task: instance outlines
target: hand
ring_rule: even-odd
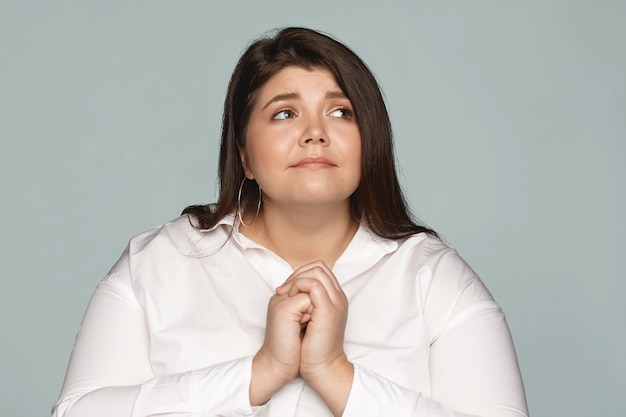
[[[306,294],[310,297],[312,308],[310,312],[310,316],[302,342],[302,346],[300,362],[300,373],[305,379],[333,364],[335,360],[344,356],[343,345],[344,335],[348,309],[348,301],[332,271],[320,260],[303,266],[297,269],[275,293],[279,296],[287,295],[291,298]]]
[[[268,307],[267,320],[264,343],[253,359],[252,368],[252,378],[250,386],[250,400],[252,405],[259,405],[265,403],[273,394],[298,375],[301,358],[301,331],[303,324],[309,320],[312,303],[307,293],[299,293],[292,296],[285,294],[276,294],[270,298]]]
[[[335,415],[342,415],[351,387],[354,370],[352,364],[348,361],[343,348],[348,309],[348,300],[335,276],[324,262],[317,261],[298,268],[276,291],[277,296],[299,297],[304,294],[308,295],[312,308],[303,313],[301,318],[306,319],[310,317],[301,344],[299,373],[320,395]]]

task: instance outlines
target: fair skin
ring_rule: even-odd
[[[261,405],[293,378],[301,376],[323,399],[336,417],[342,415],[351,388],[354,370],[342,348],[348,309],[348,301],[332,271],[332,267],[357,231],[358,223],[350,214],[349,198],[359,185],[361,157],[361,138],[352,106],[329,71],[319,68],[286,67],[277,73],[260,89],[247,126],[246,145],[240,152],[246,176],[257,181],[263,191],[263,208],[257,219],[249,228],[241,227],[240,232],[270,249],[288,262],[294,271],[276,291],[269,302],[264,343],[253,359],[250,399],[252,405]],[[246,213],[246,223],[252,222],[255,213]]]

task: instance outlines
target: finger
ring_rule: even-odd
[[[301,324],[305,324],[309,322],[307,321],[310,321],[312,312],[313,310],[313,304],[311,303],[310,302],[308,310],[302,315],[301,320],[300,319]]]
[[[302,292],[311,293],[318,287],[324,291],[326,296],[330,299],[333,304],[343,303],[346,297],[341,289],[337,290],[331,283],[327,276],[323,273],[314,274],[312,273],[308,276],[299,276],[280,289],[280,295],[286,295],[290,297],[294,296]]]
[[[308,323],[311,319],[311,314],[308,312],[303,314],[300,320],[301,325],[304,325]]]
[[[325,263],[321,261],[317,261],[303,266],[294,271],[286,281],[281,286],[277,288],[276,293],[281,294],[289,292],[290,285],[293,281],[304,277],[311,278],[315,278],[321,281],[327,289],[329,293],[335,292],[342,293],[341,287],[335,276]]]
[[[292,273],[279,288],[283,286],[288,284],[299,276],[318,267],[322,268],[324,270],[329,274],[333,274],[323,261],[319,260],[301,266],[293,271]]]
[[[341,287],[336,277],[330,268],[322,261],[318,261],[313,263],[312,271],[317,271],[315,267],[319,267],[324,274],[324,278],[327,279],[329,283],[333,286],[336,291],[342,291]]]
[[[274,313],[278,314],[277,318],[282,317],[290,321],[300,322],[305,314],[310,314],[313,308],[309,293],[301,292],[291,297],[286,295],[281,296],[275,295],[270,301],[270,313]]]
[[[338,300],[333,299],[322,282],[315,278],[307,278],[303,277],[295,280],[290,285],[288,295],[290,297],[298,296],[303,293],[308,294],[313,308],[331,308]]]

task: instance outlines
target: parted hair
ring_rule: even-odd
[[[382,94],[375,77],[362,60],[348,47],[329,36],[307,28],[291,27],[276,31],[251,43],[239,60],[232,74],[225,99],[218,170],[219,194],[217,203],[213,205],[193,205],[184,209],[183,213],[192,217],[192,224],[201,229],[210,229],[222,218],[238,209],[238,197],[240,185],[244,182],[241,192],[241,206],[243,210],[256,210],[259,197],[259,188],[254,180],[246,180],[238,148],[246,149],[246,128],[260,88],[273,76],[285,67],[294,66],[307,69],[322,68],[329,70],[334,76],[340,88],[352,104],[358,125],[362,142],[361,171],[360,183],[350,198],[350,208],[353,216],[366,224],[375,233],[384,238],[399,239],[421,232],[437,235],[434,231],[416,222],[410,212],[398,181],[395,163],[391,125]]]

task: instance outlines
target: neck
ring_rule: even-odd
[[[256,221],[248,228],[240,227],[239,231],[251,239],[271,250],[290,264],[293,269],[318,260],[323,260],[331,269],[348,245],[358,228],[358,223],[351,215],[348,202],[344,204],[328,206],[281,207],[270,203],[265,204]]]

